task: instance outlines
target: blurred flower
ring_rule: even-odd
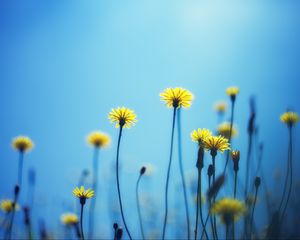
[[[222,101],[215,103],[214,108],[217,113],[223,114],[227,109],[227,103],[223,101]]]
[[[192,141],[197,142],[198,142],[199,145],[202,145],[205,139],[208,137],[212,136],[212,134],[210,130],[203,128],[204,129],[199,128],[196,130],[192,131],[190,135],[192,140]]]
[[[87,142],[91,145],[98,148],[102,148],[108,146],[110,143],[110,138],[108,134],[97,131],[90,133],[87,138]]]
[[[226,138],[229,139],[230,136],[233,137],[237,135],[237,130],[233,124],[232,128],[231,135],[230,134],[231,123],[227,122],[223,122],[225,123],[222,123],[218,126],[217,131],[219,135],[221,135]]]
[[[234,171],[236,171],[236,173],[239,169],[240,152],[241,151],[236,150],[232,150],[234,151],[231,151],[231,157],[233,161],[234,165]]]
[[[83,186],[79,187],[81,188],[76,187],[73,191],[74,196],[75,196],[81,199],[81,198],[86,199],[92,198],[94,195],[94,191],[89,188],[90,189],[85,190]]]
[[[229,86],[226,90],[226,94],[231,97],[235,97],[239,92],[239,88],[234,86],[230,87]]]
[[[149,163],[144,164],[145,168],[146,166],[145,176],[151,176],[155,173],[156,169],[156,168],[153,164]]]
[[[211,213],[215,215],[219,215],[223,223],[229,224],[239,219],[246,211],[246,207],[243,202],[240,201],[232,198],[223,198],[215,203],[212,207],[211,209]]]
[[[0,204],[0,208],[2,211],[6,213],[10,213],[13,209],[14,207],[14,211],[15,210],[19,210],[19,206],[18,204],[14,204],[14,202],[11,200],[5,199],[7,200],[2,200]],[[15,205],[15,209],[14,206],[14,205]]]
[[[281,121],[289,126],[292,126],[299,121],[299,117],[297,113],[295,112],[288,111],[284,113],[280,116],[280,119]]]
[[[12,147],[17,150],[21,152],[30,151],[34,146],[33,142],[32,141],[29,137],[25,136],[17,136],[19,137],[15,137],[12,142]]]
[[[193,99],[193,95],[188,90],[178,87],[174,88],[168,88],[163,91],[160,95],[161,96],[161,100],[165,101],[165,104],[170,108],[174,107],[175,108],[180,108],[181,106],[185,108],[190,107]]]
[[[60,217],[62,223],[68,226],[70,225],[74,225],[78,223],[79,221],[77,215],[72,213],[65,213],[61,215],[61,219]]]
[[[116,123],[116,128],[125,126],[126,128],[130,128],[133,124],[134,126],[136,121],[137,123],[136,116],[136,115],[133,110],[123,107],[117,107],[119,108],[111,109],[113,110],[109,113],[108,117],[112,123]]]
[[[222,152],[222,153],[226,150],[230,150],[230,143],[229,143],[227,138],[225,138],[222,136],[210,136],[204,139],[204,148],[205,148],[210,151],[215,153],[218,151]]]

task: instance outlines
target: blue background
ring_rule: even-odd
[[[182,129],[184,165],[187,178],[196,173],[195,162],[197,147],[190,139],[189,133],[200,126],[214,130],[218,121],[212,105],[218,100],[227,99],[225,88],[235,84],[241,89],[237,99],[235,120],[240,133],[232,145],[242,151],[241,169],[244,169],[247,141],[247,123],[249,115],[249,97],[255,94],[257,102],[257,121],[260,139],[265,145],[263,165],[270,186],[274,185],[273,174],[276,169],[284,169],[287,149],[287,130],[279,120],[279,115],[289,107],[299,112],[300,43],[299,13],[300,7],[297,1],[200,2],[196,1],[66,1],[0,1],[0,105],[1,109],[0,132],[0,198],[12,198],[12,190],[17,178],[17,153],[10,148],[12,138],[21,134],[30,136],[36,145],[33,151],[25,155],[24,184],[21,201],[26,202],[27,170],[33,167],[37,173],[36,196],[34,214],[35,220],[43,218],[47,225],[48,230],[60,236],[62,228],[58,218],[62,212],[74,210],[75,199],[72,195],[72,189],[76,186],[81,170],[92,166],[92,150],[86,143],[85,138],[89,132],[99,129],[111,135],[112,141],[111,147],[100,152],[100,182],[97,206],[97,227],[99,235],[109,237],[111,232],[109,192],[115,188],[115,177],[110,168],[114,165],[118,130],[108,121],[107,114],[113,107],[124,106],[134,109],[139,120],[135,127],[124,131],[121,149],[121,188],[129,226],[135,237],[139,236],[135,203],[134,188],[140,167],[145,163],[154,164],[156,173],[141,182],[142,194],[152,196],[156,205],[158,230],[160,234],[163,217],[163,193],[168,159],[172,112],[164,106],[158,95],[167,87],[181,86],[190,90],[195,96],[192,107],[182,111]],[[177,152],[175,147],[171,179],[170,196],[179,196],[174,189],[179,183]],[[183,198],[171,197],[171,205],[180,204],[183,212]],[[299,134],[298,126],[293,133],[297,142]],[[294,157],[299,159],[299,149],[295,147]],[[299,163],[295,160],[295,169],[299,169]],[[21,213],[17,219],[21,226]]]

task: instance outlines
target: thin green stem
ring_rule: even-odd
[[[176,107],[174,107],[173,114],[172,126],[171,139],[170,154],[168,166],[167,175],[166,183],[165,188],[165,212],[164,219],[163,230],[162,239],[166,238],[165,237],[165,233],[167,220],[168,214],[168,187],[169,183],[170,171],[172,159],[173,149],[174,131],[175,126],[176,112]]]
[[[180,108],[179,108],[177,116],[177,121],[178,139],[178,153],[179,165],[181,180],[183,189],[184,197],[185,211],[186,215],[187,231],[187,239],[190,239],[190,225],[189,210],[187,196],[186,185],[184,175],[182,157],[182,153],[181,128]]]
[[[120,190],[119,177],[119,151],[121,138],[122,134],[123,126],[120,126],[120,130],[119,133],[117,149],[116,164],[116,172],[117,184],[118,196],[120,208],[122,219],[127,233],[130,239],[132,239],[132,238],[128,229],[125,219],[123,211],[122,201],[121,196]]]
[[[142,219],[140,205],[138,190],[139,185],[141,177],[142,177],[142,174],[140,174],[136,184],[136,200],[138,213],[140,228],[142,236],[142,239],[145,239],[144,231],[143,228]]]

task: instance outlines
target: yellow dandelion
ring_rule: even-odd
[[[215,103],[214,108],[214,109],[217,113],[221,113],[221,114],[225,112],[227,110],[227,106],[228,107],[226,102],[222,101]]]
[[[136,115],[133,110],[123,107],[117,107],[119,108],[111,109],[113,110],[109,113],[108,117],[112,123],[116,123],[116,128],[126,126],[124,127],[129,128],[137,122],[136,117]]]
[[[236,96],[239,92],[239,88],[234,86],[230,87],[229,86],[226,90],[226,94],[232,98],[235,98]]]
[[[174,88],[169,88],[165,89],[161,94],[160,92],[161,100],[165,102],[166,106],[170,108],[175,107],[173,108],[178,108],[182,107],[187,108],[191,106],[191,103],[193,99],[193,95],[188,90],[178,87]]]
[[[288,111],[284,113],[280,116],[281,123],[282,122],[288,125],[288,126],[292,126],[299,121],[299,115],[295,112]]]
[[[217,151],[219,151],[223,153],[226,150],[230,150],[230,143],[229,143],[227,138],[225,138],[222,136],[208,136],[204,141],[204,148],[211,151],[211,153],[215,153],[216,155]]]
[[[81,188],[76,187],[73,191],[74,196],[75,196],[81,199],[88,199],[93,197],[94,195],[94,191],[89,188],[90,189],[85,190],[83,186],[79,187]]]
[[[229,224],[234,221],[237,221],[246,211],[246,207],[244,203],[236,199],[230,198],[224,198],[218,201],[212,206],[211,211],[212,214],[220,216],[221,219],[223,223]]]
[[[61,219],[60,217],[62,223],[68,226],[77,224],[79,222],[78,217],[76,214],[70,213],[65,213],[61,215]]]
[[[0,208],[3,212],[8,213],[10,213],[13,209],[18,210],[19,210],[19,206],[18,204],[13,204],[15,203],[11,200],[7,199],[3,200],[2,200],[0,204]],[[13,206],[15,205],[15,207]]]
[[[15,137],[12,142],[12,147],[17,150],[21,152],[30,151],[34,146],[33,142],[32,141],[29,137],[25,136],[17,136],[19,137]]]
[[[87,138],[87,142],[91,145],[97,148],[101,148],[106,147],[110,144],[110,138],[108,134],[97,131],[90,133]]]
[[[212,132],[210,130],[203,128],[204,129],[198,128],[197,130],[193,130],[190,135],[192,140],[192,141],[196,142],[200,145],[202,145],[205,139],[208,137],[212,136]]]
[[[228,139],[229,139],[230,135],[230,125],[232,125],[228,122],[224,122],[219,125],[217,129],[218,135],[220,135]],[[233,124],[231,131],[231,137],[232,137],[236,136],[238,132],[237,131],[236,127]]]

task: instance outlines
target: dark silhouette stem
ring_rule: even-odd
[[[81,204],[81,211],[80,220],[81,234],[81,239],[84,240],[83,224],[83,214],[84,204]]]
[[[142,239],[145,239],[144,231],[143,228],[142,219],[140,205],[138,190],[141,177],[142,177],[142,174],[140,174],[136,184],[136,200],[138,213],[140,228],[142,236]]]
[[[254,215],[255,208],[256,204],[258,191],[258,187],[256,187],[255,194],[255,196],[252,210],[250,224],[250,234],[252,234],[252,230]]]
[[[213,186],[215,183],[215,175],[216,171],[215,160],[216,155],[214,153],[212,156],[212,163],[214,171],[213,172]],[[218,239],[217,227],[216,226],[216,217],[214,214],[213,219],[214,225],[215,239]],[[214,193],[213,200],[213,204],[215,204],[216,196]]]

